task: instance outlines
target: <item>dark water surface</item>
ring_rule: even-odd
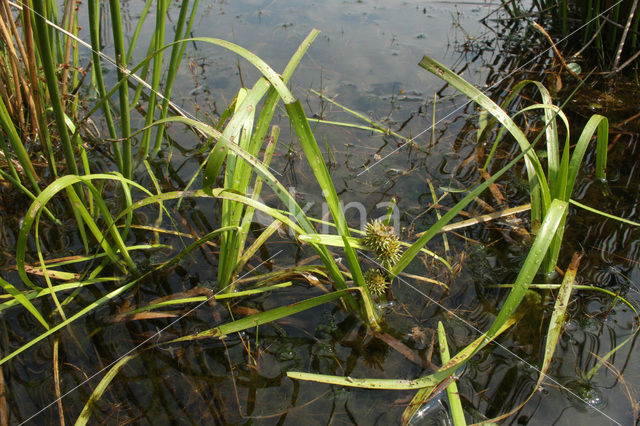
[[[367,218],[379,217],[386,210],[377,205],[397,198],[402,237],[409,241],[436,221],[430,182],[439,198],[449,189],[467,189],[477,182],[483,162],[477,155],[478,111],[463,97],[417,65],[425,53],[447,65],[496,99],[504,97],[512,81],[530,77],[546,80],[551,61],[546,42],[526,29],[526,21],[508,20],[502,11],[480,21],[499,7],[499,2],[337,1],[202,1],[192,35],[229,39],[257,54],[278,71],[313,27],[322,30],[289,85],[303,101],[308,117],[367,124],[309,92],[311,88],[415,141],[412,145],[397,137],[319,124],[314,130],[343,203],[363,203]],[[221,341],[213,339],[143,351],[120,371],[98,404],[92,421],[110,424],[397,424],[413,392],[361,390],[290,380],[286,371],[303,371],[352,376],[409,379],[427,375],[431,370],[415,364],[335,304],[329,304]],[[447,283],[449,290],[410,276],[393,283],[394,302],[387,309],[386,335],[422,358],[440,364],[434,334],[439,320],[445,325],[452,354],[466,346],[490,326],[507,292],[490,286],[514,281],[529,247],[504,220],[433,239],[428,248],[448,259],[457,271],[453,275],[432,259],[416,260],[406,272]],[[599,292],[574,291],[562,335],[547,379],[524,409],[504,422],[508,424],[634,424],[640,380],[635,337],[589,380],[584,378],[597,361],[630,336],[637,324],[633,311]],[[202,250],[172,271],[143,284],[138,292],[99,310],[60,335],[62,381],[67,422],[74,420],[103,374],[85,384],[85,379],[173,322],[173,318],[113,323],[119,307],[214,283],[216,276],[216,252]],[[556,294],[545,290],[527,299],[527,315],[517,326],[472,358],[457,383],[469,424],[493,418],[517,406],[534,389],[544,350],[544,340]],[[639,230],[571,207],[559,267],[566,268],[574,251],[585,251],[578,275],[579,283],[604,287],[636,303],[638,299]],[[191,43],[173,100],[200,119],[215,119],[234,97],[241,84],[251,87],[259,75],[250,65],[218,47]],[[612,126],[608,188],[594,178],[595,146],[591,145],[574,192],[574,199],[631,220],[638,220],[638,135],[626,126]],[[19,423],[54,400],[51,358],[53,341],[47,341],[26,352],[5,368],[11,422]],[[323,293],[300,279],[292,287],[232,307],[204,305],[152,339],[163,340],[205,330],[252,309],[265,310]],[[313,203],[309,211],[315,218],[324,216],[321,193],[281,110],[273,121],[283,129],[272,167],[281,173],[284,186],[293,188],[302,206]],[[168,169],[161,160],[152,164],[165,179],[166,190],[183,188],[199,164],[198,141],[175,126],[169,133],[176,143]],[[213,202],[188,200],[176,213],[184,227],[201,235],[214,229],[220,221]],[[314,255],[283,234],[267,245],[263,260],[283,250],[273,261],[277,267],[291,266]],[[511,207],[529,202],[522,165],[498,185]],[[451,424],[445,392],[426,406],[416,424]],[[34,335],[32,318],[25,313],[8,316],[3,341]],[[489,171],[496,171],[519,151],[515,143],[504,141]],[[576,138],[590,111],[583,104],[568,106]],[[129,31],[134,28],[143,3],[133,0],[122,5]],[[613,124],[633,114],[599,102],[599,114],[613,113]],[[57,423],[57,410],[52,406],[31,421],[35,425]],[[482,201],[499,208],[489,193],[465,210],[472,215],[485,214]],[[351,226],[360,227],[363,221],[355,208],[346,211]],[[453,206],[464,194],[450,193],[437,204]],[[174,3],[169,16],[176,22],[179,4]],[[84,303],[98,296],[98,290],[88,290]],[[602,95],[593,88],[584,98],[595,99]],[[162,242],[179,246],[179,240],[165,237]],[[437,97],[434,127],[432,131],[434,93]],[[139,179],[151,185],[140,166]],[[262,198],[277,205],[267,191]],[[532,72],[511,74],[519,67]],[[140,232],[138,244],[149,237]],[[519,215],[527,226],[528,214]]]

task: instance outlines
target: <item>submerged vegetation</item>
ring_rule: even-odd
[[[395,200],[384,218],[369,221],[361,232],[349,218],[311,123],[325,121],[309,117],[288,84],[319,32],[313,29],[302,41],[281,73],[242,46],[222,39],[190,36],[199,1],[182,1],[172,41],[166,41],[168,0],[156,1],[154,34],[141,60],[134,59],[138,35],[154,3],[148,0],[127,47],[119,1],[108,1],[111,28],[104,28],[105,3],[87,0],[89,43],[79,39],[78,2],[65,1],[62,17],[53,1],[25,3],[20,7],[0,0],[2,47],[0,109],[0,175],[6,199],[27,200],[12,231],[5,236],[0,305],[5,330],[0,375],[11,376],[23,356],[38,350],[52,367],[55,395],[44,395],[52,404],[34,409],[34,415],[55,405],[61,424],[71,418],[84,425],[101,410],[102,397],[128,365],[155,352],[179,362],[195,341],[223,358],[229,341],[242,351],[250,370],[257,370],[265,327],[284,335],[279,320],[332,302],[367,334],[391,347],[421,369],[416,377],[363,378],[350,375],[354,365],[341,366],[331,349],[321,348],[310,373],[286,365],[276,381],[314,381],[347,387],[415,391],[411,401],[403,405],[403,423],[415,422],[446,388],[453,424],[465,424],[465,419],[501,420],[518,412],[542,384],[559,341],[572,291],[598,291],[635,309],[622,295],[575,283],[580,257],[562,249],[572,195],[590,150],[595,151],[595,176],[604,183],[610,129],[608,119],[596,113],[587,118],[576,140],[563,106],[540,81],[519,81],[500,105],[445,66],[426,56],[418,64],[475,102],[480,111],[476,144],[487,151],[481,177],[427,229],[421,229],[415,240],[391,221]],[[445,253],[437,254],[425,247],[438,235],[463,225],[451,222],[506,175],[524,164],[532,223],[519,242],[527,248],[512,284],[490,307],[490,323],[464,344],[455,341],[441,321],[437,323],[440,366],[420,357],[397,337],[410,331],[397,331],[387,317],[395,299],[394,286],[412,277],[447,287],[428,274],[427,263],[456,274]],[[473,403],[459,399],[461,367],[526,319],[533,289],[557,289],[533,389],[502,411],[470,414]],[[173,87],[188,43],[217,47],[250,63],[261,75],[251,87],[240,87],[228,105],[211,121],[192,116],[171,101]],[[326,218],[309,215],[272,165],[280,147],[282,123],[275,114],[287,115],[294,148],[305,159],[314,190],[321,192],[329,213]],[[143,330],[130,347],[116,343],[116,358],[93,366],[99,370],[71,380],[60,380],[61,358],[89,357],[102,346],[90,342],[105,330],[86,330],[78,325],[81,317],[106,315],[105,323]],[[199,162],[177,189],[168,184],[173,154],[180,150],[168,130],[187,129],[199,142],[191,152],[178,152]],[[66,405],[65,397],[96,376],[102,378],[81,404]],[[207,282],[181,265],[198,255],[213,273]],[[391,135],[391,129],[345,107],[344,111],[366,121],[364,125],[339,124]],[[340,334],[338,327],[306,330],[301,319],[300,333],[322,343],[324,334]],[[521,150],[493,171],[495,154],[508,143]],[[181,215],[198,201],[215,212],[205,217]],[[198,328],[188,329],[176,325],[183,317],[200,313]],[[0,420],[27,422],[24,412],[8,408]],[[8,398],[0,393],[0,404],[16,404],[11,381],[6,379]],[[621,348],[622,344],[605,354],[589,373],[589,378]],[[514,112],[516,100],[533,96],[540,100]],[[198,376],[203,365],[180,364],[186,375]],[[114,42],[112,58],[102,50],[108,29]],[[414,147],[417,141],[395,134],[403,146]],[[352,343],[367,354],[375,343]],[[561,272],[561,284],[538,284],[535,278],[555,281]],[[287,362],[290,351],[282,348],[275,357]],[[411,332],[414,340],[428,339],[420,329]],[[265,298],[277,292],[284,295],[275,304]],[[320,225],[329,227],[334,233],[320,233]],[[296,262],[279,257],[283,251]],[[273,253],[273,243],[285,248]],[[17,322],[15,333],[5,331]],[[435,190],[429,181],[435,205]]]
[[[532,2],[532,6],[542,12],[553,10],[559,5],[559,13],[551,13],[546,16],[549,20],[549,26],[564,38],[574,31],[580,31],[581,42],[579,52],[571,52],[578,57],[586,51],[595,53],[595,58],[598,62],[601,69],[608,71],[612,74],[619,73],[634,65],[637,67],[639,54],[637,50],[640,46],[638,36],[640,17],[638,13],[638,2],[632,1],[608,1],[594,0],[584,1],[556,0],[548,1],[543,0]],[[521,15],[516,2],[504,2],[507,10],[514,17]]]

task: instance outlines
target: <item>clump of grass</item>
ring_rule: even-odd
[[[541,266],[545,272],[554,269],[558,258],[570,196],[588,144],[597,130],[598,151],[596,168],[598,177],[604,178],[608,126],[606,118],[595,115],[588,121],[572,153],[568,134],[561,152],[555,120],[559,116],[568,127],[568,123],[560,108],[553,105],[547,91],[539,83],[535,83],[542,94],[545,103],[531,107],[543,110],[545,119],[545,128],[531,144],[506,112],[486,96],[442,65],[425,56],[420,65],[432,72],[463,92],[487,111],[512,134],[523,150],[520,154],[487,180],[474,188],[444,215],[399,257],[388,273],[390,277],[397,277],[416,255],[454,216],[518,162],[524,158],[529,173],[531,190],[533,222],[535,226],[536,236],[515,282],[492,324],[485,333],[450,359],[447,353],[443,355],[443,366],[435,373],[413,380],[403,381],[399,380],[343,377],[289,371],[288,376],[292,378],[346,386],[373,389],[421,389],[403,417],[403,422],[409,423],[418,410],[419,406],[430,399],[440,388],[439,384],[451,379],[455,371],[488,343],[515,323],[517,319],[516,311]],[[543,374],[554,351],[559,331],[557,319],[563,316],[577,266],[572,265],[571,272],[566,274],[563,296],[558,301],[552,325],[549,329]],[[549,154],[548,179],[533,148],[545,135]],[[386,233],[382,224],[370,224],[366,246],[376,252],[382,252],[383,246],[378,246],[371,242],[373,238]],[[464,424],[464,416],[458,400],[453,414],[457,424]],[[525,85],[532,82],[523,82],[514,89],[515,94]],[[495,143],[501,139],[502,132]]]
[[[0,27],[0,37],[2,41],[0,61],[0,124],[9,141],[9,147],[5,142],[4,135],[0,135],[0,151],[3,155],[11,175],[21,182],[27,181],[31,187],[31,192],[37,195],[40,191],[39,183],[44,172],[33,167],[32,159],[40,155],[45,159],[50,176],[54,178],[58,175],[56,142],[61,142],[65,157],[68,163],[74,150],[64,119],[76,120],[78,110],[77,95],[73,92],[79,83],[81,74],[78,62],[77,47],[72,39],[55,37],[51,38],[51,31],[46,27],[45,18],[59,25],[65,24],[65,30],[72,34],[77,34],[76,8],[65,7],[63,15],[58,18],[54,3],[37,1],[32,12],[27,6],[14,9],[7,0],[0,2],[0,13],[2,20]],[[20,163],[20,171],[13,166],[14,157]],[[74,158],[73,165],[67,164],[70,169],[77,171]],[[53,125],[49,125],[49,117],[53,113]],[[58,79],[58,70],[63,70]]]
[[[550,14],[551,24],[557,32],[566,37],[574,30],[575,26],[580,26],[582,35],[579,52],[594,57],[602,69],[612,74],[620,72],[632,64],[637,64],[637,60],[640,55],[638,48],[640,44],[638,38],[638,30],[640,23],[640,15],[637,1],[628,1],[606,2],[598,0],[586,2],[547,0],[532,3],[542,13],[553,8],[557,8],[559,13]],[[505,8],[514,18],[522,15],[521,10]]]
[[[436,61],[425,56],[420,63],[421,66],[444,80],[463,93],[490,114],[492,118],[483,131],[487,132],[498,123],[503,126],[493,144],[487,163],[491,160],[493,154],[505,131],[509,132],[516,141],[525,155],[525,164],[527,172],[531,202],[531,226],[534,233],[539,232],[539,225],[547,215],[551,204],[554,200],[569,201],[588,146],[594,135],[596,135],[596,177],[604,181],[607,156],[608,135],[609,125],[606,117],[594,114],[585,125],[573,149],[569,129],[569,122],[559,106],[554,105],[548,90],[540,83],[526,80],[515,85],[509,97],[504,101],[503,106],[507,107],[525,86],[534,85],[541,95],[542,103],[525,108],[516,115],[532,110],[542,110],[545,125],[544,131],[539,133],[532,143],[503,108],[498,105],[472,85]],[[555,270],[563,237],[565,217],[556,232],[553,243],[544,264],[544,271],[549,274]],[[547,153],[547,169],[546,174],[542,163],[532,147],[543,138]],[[559,136],[557,122],[559,117],[566,128],[566,135],[563,142]]]
[[[324,268],[312,266],[332,282],[334,291],[222,324],[201,332],[181,336],[164,344],[174,344],[208,338],[220,338],[337,300],[372,329],[380,330],[382,320],[374,299],[383,295],[392,281],[424,250],[425,245],[474,199],[524,157],[529,169],[539,226],[535,241],[509,294],[489,330],[449,360],[447,354],[439,371],[416,380],[362,379],[290,373],[293,378],[377,389],[435,389],[476,353],[517,321],[514,313],[544,260],[557,258],[570,193],[585,150],[596,128],[606,138],[606,120],[590,120],[571,157],[568,137],[561,155],[557,140],[553,143],[556,117],[563,117],[558,108],[546,102],[539,106],[545,113],[549,142],[549,177],[548,181],[532,147],[504,112],[481,96],[476,99],[513,133],[523,150],[513,161],[475,188],[403,252],[402,242],[385,220],[369,223],[363,239],[353,238],[324,159],[300,102],[285,85],[318,32],[313,30],[302,43],[281,75],[250,51],[227,41],[210,38],[177,39],[188,32],[177,31],[175,42],[165,46],[163,27],[168,1],[158,1],[157,34],[149,46],[150,55],[129,71],[131,46],[125,49],[117,1],[110,1],[119,82],[107,92],[100,71],[95,71],[98,92],[112,140],[112,152],[118,172],[91,174],[86,160],[79,169],[74,154],[82,151],[76,115],[67,115],[64,89],[60,88],[54,68],[58,65],[52,43],[44,16],[51,16],[50,4],[37,6],[36,35],[48,91],[56,129],[63,144],[66,172],[40,192],[35,172],[27,176],[37,195],[20,228],[16,253],[17,267],[21,282],[16,285],[0,278],[0,284],[11,297],[0,310],[22,305],[47,330],[0,359],[0,366],[88,313],[124,294],[144,279],[165,268],[171,268],[196,249],[219,237],[218,293],[159,301],[127,311],[132,315],[174,305],[242,297],[288,287],[288,282],[273,283],[292,271],[265,277],[256,288],[233,293],[243,266],[282,224],[291,228],[301,241],[308,243],[320,257]],[[202,122],[178,116],[167,116],[166,103],[158,112],[154,96],[148,103],[144,129],[131,129],[128,80],[133,71],[143,67],[152,72],[152,91],[159,91],[163,49],[172,48],[171,68],[178,66],[186,41],[218,45],[250,61],[263,75],[251,88],[239,90],[218,130]],[[189,197],[220,199],[221,222],[161,264],[151,268],[141,269],[131,252],[159,248],[160,244],[132,245],[129,233],[134,210],[158,207],[159,219],[174,222],[162,203]],[[149,174],[157,192],[153,194],[136,181],[132,151],[137,134],[143,134],[138,153],[142,159],[158,152],[163,145],[163,129],[169,122],[189,125],[216,142],[199,171],[203,171],[203,189],[162,192],[155,176]],[[313,223],[278,179],[268,169],[278,138],[279,127],[270,124],[280,98],[284,102],[287,113],[309,165],[331,211],[332,225],[339,235],[318,235]],[[75,213],[79,234],[83,232],[87,254],[77,262],[89,264],[78,276],[57,268],[64,265],[46,260],[38,231],[42,213],[64,195]],[[9,109],[0,106],[0,118],[13,148],[11,152],[2,139],[5,158],[17,157],[24,168],[29,167],[29,155],[25,157]],[[85,286],[108,282],[116,285],[74,311],[57,297],[72,290],[71,300]],[[256,209],[271,216],[274,222],[247,247],[249,228]],[[98,0],[90,0],[91,32],[96,69],[100,67]],[[115,207],[105,198],[104,181],[118,185],[125,203]],[[97,387],[88,404],[98,400],[115,374],[131,357],[124,357]],[[365,261],[357,250],[364,248],[373,251],[383,267],[362,272]],[[281,200],[282,209],[266,206],[258,197],[265,185]],[[59,316],[52,319],[31,301],[49,296]],[[438,74],[457,87],[463,84],[441,65],[425,60]],[[118,91],[121,123],[116,129],[108,101]],[[347,270],[339,268],[328,246],[341,247],[347,260]],[[27,263],[29,242],[33,240],[39,264],[33,267]],[[183,28],[188,2],[183,2],[177,28]],[[169,72],[164,100],[168,103],[172,76]],[[88,420],[88,408],[80,415],[80,422]],[[152,148],[151,139],[153,127],[158,132]],[[6,62],[7,71],[16,63]],[[36,271],[43,279],[31,277]],[[144,228],[149,233],[159,229]]]

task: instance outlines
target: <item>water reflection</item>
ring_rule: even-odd
[[[356,120],[339,108],[308,92],[311,87],[408,138],[424,132],[436,118],[438,126],[409,144],[393,136],[317,125],[316,136],[327,153],[331,173],[343,202],[362,201],[372,212],[378,203],[397,197],[404,235],[419,233],[437,220],[434,210],[444,211],[462,196],[451,190],[468,188],[480,180],[487,146],[477,146],[478,112],[461,96],[414,64],[426,53],[448,64],[497,99],[504,99],[514,81],[525,77],[543,79],[548,61],[524,34],[521,21],[496,20],[484,26],[477,21],[498,6],[494,3],[382,2],[328,2],[217,2],[204,5],[194,32],[201,36],[223,36],[257,53],[279,70],[311,26],[324,30],[293,80],[293,90],[305,99],[308,115],[329,120]],[[395,304],[389,306],[386,333],[398,344],[393,348],[335,305],[318,308],[309,316],[292,318],[219,341],[211,340],[144,351],[119,374],[96,409],[96,418],[103,422],[186,423],[396,423],[406,406],[395,392],[349,389],[289,380],[284,373],[290,369],[360,377],[416,378],[431,371],[413,361],[440,363],[432,336],[439,320],[444,322],[453,353],[478,337],[475,329],[487,330],[506,291],[488,287],[493,284],[513,282],[528,250],[526,241],[506,237],[511,227],[496,222],[431,242],[429,249],[447,255],[462,271],[449,274],[425,257],[408,271],[417,275],[435,277],[449,285],[449,291],[417,280],[407,280],[439,304],[432,303],[401,282],[394,285]],[[587,381],[584,375],[631,333],[636,320],[628,308],[601,294],[576,292],[569,308],[568,322],[549,372],[561,385],[548,382],[516,417],[519,424],[584,423],[600,415],[576,400],[574,394],[620,421],[631,423],[630,403],[616,374],[622,373],[629,383],[638,382],[638,361],[632,350],[635,340],[608,360],[617,370],[604,366]],[[527,317],[498,345],[491,345],[470,362],[458,385],[469,420],[480,421],[502,414],[523,401],[536,383],[545,332],[554,301],[549,292],[537,292],[531,299]],[[74,336],[65,335],[61,343],[66,362],[61,367],[62,383],[69,389],[170,323],[166,318],[117,324],[111,319],[124,307],[215,281],[216,251],[206,249],[184,264],[141,285],[138,293],[87,319],[89,353],[78,352]],[[580,269],[580,279],[638,301],[638,230],[571,208],[564,256],[583,249],[587,252]],[[242,82],[253,82],[258,73],[229,55],[209,46],[194,46],[177,90],[185,107],[205,119],[216,121]],[[634,220],[638,202],[637,135],[625,134],[610,147],[609,197],[603,196],[603,186],[593,178],[593,161],[588,158],[576,188],[576,200]],[[51,401],[50,343],[39,345],[26,362],[11,368],[7,380],[11,389],[12,420],[21,420]],[[164,340],[206,329],[240,315],[299,300],[314,290],[301,279],[290,293],[257,298],[228,310],[221,305],[199,309],[161,335]],[[151,164],[165,190],[182,189],[203,158],[198,140],[193,135],[174,133],[172,161]],[[321,217],[321,197],[292,139],[284,138],[273,163],[285,186],[295,186],[299,199],[317,204],[309,213]],[[213,205],[185,200],[180,210],[172,210],[185,227],[200,235],[220,221]],[[444,392],[421,408],[416,424],[451,424]],[[522,167],[498,185],[512,206],[526,202]],[[17,342],[34,334],[32,319],[22,313],[2,327]],[[505,139],[488,171],[496,171],[517,153],[518,148]],[[311,255],[283,236],[267,248],[284,247],[293,262]],[[87,386],[64,402],[69,412],[78,413],[92,391]],[[485,194],[466,211],[471,216],[484,213],[496,200]],[[47,245],[64,250],[72,236],[48,234],[60,242]],[[138,4],[127,2],[126,16],[136,16]],[[52,407],[41,417],[48,422],[57,415]],[[450,194],[435,201],[428,184],[432,182],[438,195]],[[179,240],[163,236],[161,242],[179,245]],[[510,74],[525,63],[527,73]]]

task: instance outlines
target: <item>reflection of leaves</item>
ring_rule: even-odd
[[[353,339],[349,340],[345,340],[342,342],[343,346],[352,348],[352,352],[348,360],[347,367],[345,371],[349,373],[355,365],[358,358],[361,357],[367,367],[372,368],[377,368],[383,371],[383,364],[386,357],[389,352],[389,346],[383,341],[375,337],[368,335],[361,331],[357,333]]]
[[[399,340],[393,336],[387,333],[383,333],[375,332],[375,336],[382,341],[413,363],[424,368],[429,368],[433,370],[438,370],[438,366],[436,366],[430,362],[430,357],[427,359],[422,359],[416,352]]]
[[[384,342],[376,338],[374,338],[365,344],[363,352],[362,351],[363,360],[367,366],[371,368],[375,367],[383,371],[383,364],[386,357],[389,352],[389,346]]]
[[[541,336],[541,325],[543,321],[544,314],[544,310],[542,306],[542,299],[540,294],[531,290],[527,290],[519,308],[523,313],[523,317],[514,328],[513,337],[523,346],[528,348],[533,353],[539,344]]]
[[[486,412],[486,416],[490,418],[497,416],[499,413],[503,412],[505,407],[511,407],[515,405],[514,400],[520,394],[522,386],[529,383],[527,380],[523,380],[519,374],[519,370],[517,366],[513,366],[504,371],[501,379],[492,395],[489,396],[488,401],[491,403]]]

